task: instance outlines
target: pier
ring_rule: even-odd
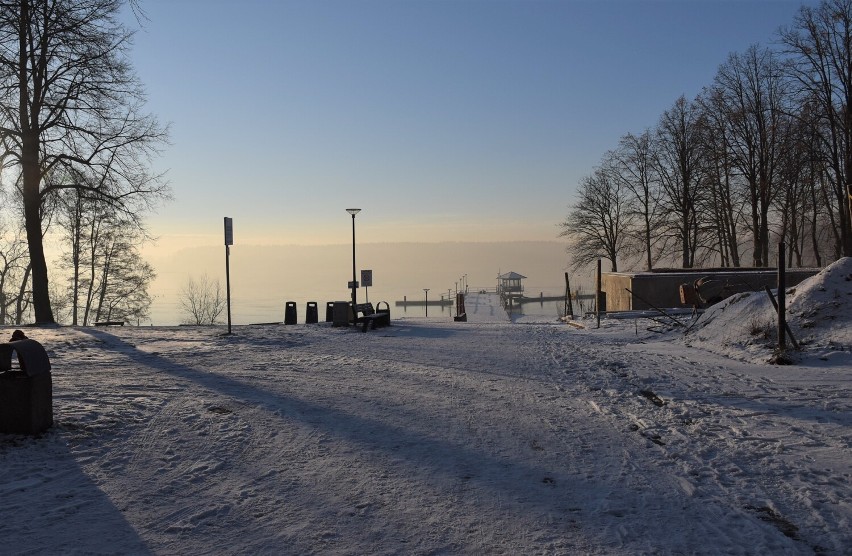
[[[408,300],[406,298],[400,301],[399,300],[395,301],[395,306],[418,306],[422,307],[427,305],[430,306],[452,307],[454,302],[451,300],[439,299],[441,300],[429,300],[428,303],[423,300]]]

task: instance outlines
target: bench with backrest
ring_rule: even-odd
[[[389,319],[389,314],[384,312],[377,313],[371,303],[364,303],[355,305],[354,318],[354,322],[362,325],[362,332],[366,332],[369,327],[373,329],[383,326],[387,326],[390,324]]]

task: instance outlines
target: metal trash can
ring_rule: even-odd
[[[381,315],[381,316],[377,325],[380,326],[390,326],[390,310],[388,302],[384,301],[381,301],[377,303],[375,311],[377,315]],[[384,305],[384,308],[381,306]]]
[[[285,316],[284,325],[293,325],[297,324],[297,310],[295,302],[286,302],[285,307]]]
[[[316,302],[307,302],[306,311],[305,324],[314,324],[318,323],[318,308]]]
[[[329,301],[331,302],[327,302],[325,322],[333,322],[334,318],[333,316],[334,314],[334,302]]]
[[[346,326],[350,324],[350,301],[335,301],[333,305],[333,327]]]
[[[38,434],[53,426],[52,395],[52,381],[50,361],[42,345],[35,340],[25,339],[0,344],[0,433],[15,434]],[[12,368],[12,352],[17,354],[18,368]]]

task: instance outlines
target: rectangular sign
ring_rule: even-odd
[[[225,244],[226,246],[233,245],[233,222],[232,218],[224,217],[224,226]]]
[[[361,270],[361,285],[365,287],[372,287],[372,270]]]
[[[356,280],[355,282],[349,281],[347,287],[349,289],[353,289],[353,286],[355,289],[359,288],[359,284]]]

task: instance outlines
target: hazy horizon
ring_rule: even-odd
[[[564,291],[564,275],[569,265],[565,242],[553,241],[478,242],[389,242],[356,244],[357,278],[363,268],[372,270],[374,286],[366,292],[362,288],[358,290],[359,301],[368,294],[371,301],[387,300],[391,305],[405,296],[413,300],[424,299],[423,288],[430,288],[429,297],[434,300],[447,295],[465,275],[470,288],[494,288],[498,273],[516,271],[527,277],[524,283],[529,295],[554,294]],[[285,301],[296,301],[301,319],[306,301],[317,301],[323,310],[326,301],[348,300],[350,295],[347,285],[352,276],[352,244],[322,245],[233,245],[230,252],[232,318],[235,324],[282,321]],[[180,322],[180,291],[190,277],[199,278],[205,274],[225,287],[225,246],[206,245],[180,249],[168,255],[148,255],[158,275],[150,290],[154,298],[150,321],[155,324],[176,324]],[[572,276],[572,287],[592,283],[592,277]]]

